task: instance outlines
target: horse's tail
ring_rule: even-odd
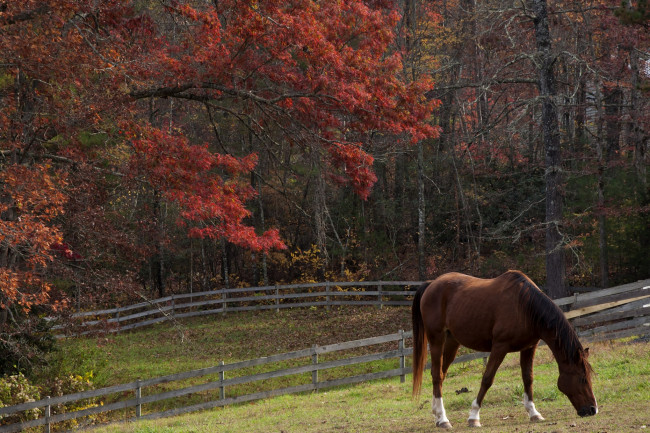
[[[412,309],[413,346],[413,374],[412,395],[414,398],[419,396],[422,382],[423,371],[426,364],[427,356],[427,345],[425,329],[421,313],[420,306],[422,296],[429,284],[428,282],[421,285],[417,290],[413,300]]]

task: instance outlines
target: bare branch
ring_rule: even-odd
[[[49,11],[49,7],[45,4],[40,6],[33,10],[29,11],[24,11],[11,16],[4,16],[0,17],[0,25],[4,26],[16,24],[21,22],[28,21],[34,19],[38,16],[44,14]],[[0,13],[5,13],[8,4],[4,3],[0,3]]]

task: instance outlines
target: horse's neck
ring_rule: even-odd
[[[559,339],[554,335],[553,335],[551,331],[541,333],[541,338],[547,345],[553,354],[556,359],[561,358],[565,358],[564,353],[561,349],[559,343]]]
[[[560,369],[565,365],[569,363],[569,358],[570,354],[566,353],[560,344],[559,339],[553,330],[544,330],[539,334],[541,334],[541,338],[547,345],[553,354],[556,361]]]

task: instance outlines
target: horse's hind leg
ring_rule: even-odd
[[[537,346],[520,351],[520,363],[524,388],[523,404],[528,413],[530,421],[540,421],[545,420],[538,411],[537,411],[533,402],[533,362],[535,353]]]
[[[449,367],[454,360],[458,350],[461,344],[447,331],[443,351],[443,362],[442,364],[443,382],[446,375]]]
[[[429,331],[427,334],[429,341],[432,364],[431,371],[433,386],[432,410],[435,416],[436,426],[447,429],[452,427],[446,415],[442,398],[442,383],[444,379],[443,364],[443,356],[446,336],[444,332],[430,333]]]

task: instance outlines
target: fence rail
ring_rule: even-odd
[[[0,426],[0,433],[14,432],[37,426],[45,426],[48,433],[52,424],[106,412],[134,408],[136,419],[155,418],[260,399],[278,395],[317,390],[383,378],[400,376],[402,381],[412,370],[406,364],[406,358],[412,354],[412,348],[405,346],[412,333],[401,331],[393,334],[310,348],[261,358],[199,369],[72,394],[0,408],[0,418],[34,409],[44,409],[45,416],[33,420]],[[650,279],[629,285],[556,300],[556,304],[577,307],[567,312],[582,341],[593,341],[613,339],[634,335],[650,335]],[[312,373],[311,378],[307,383],[239,395],[227,396],[227,390],[238,385]],[[368,363],[399,358],[399,367],[375,372],[347,376],[320,381],[319,372],[331,369]],[[142,414],[143,405],[219,389],[219,398],[204,402],[157,412]],[[336,352],[387,344],[397,342],[397,347],[393,349],[323,361],[319,356]],[[109,403],[71,412],[52,414],[55,406],[101,397]],[[204,377],[208,379],[204,382],[144,396],[141,390],[163,384]],[[280,363],[277,368],[260,373],[231,377],[227,377],[227,373],[249,368],[270,365]],[[462,362],[487,356],[487,353],[472,353],[458,358],[454,362]],[[302,364],[286,367],[281,363],[302,359]],[[111,402],[125,393],[132,393],[130,398]],[[218,379],[212,380],[208,377],[217,375]]]

